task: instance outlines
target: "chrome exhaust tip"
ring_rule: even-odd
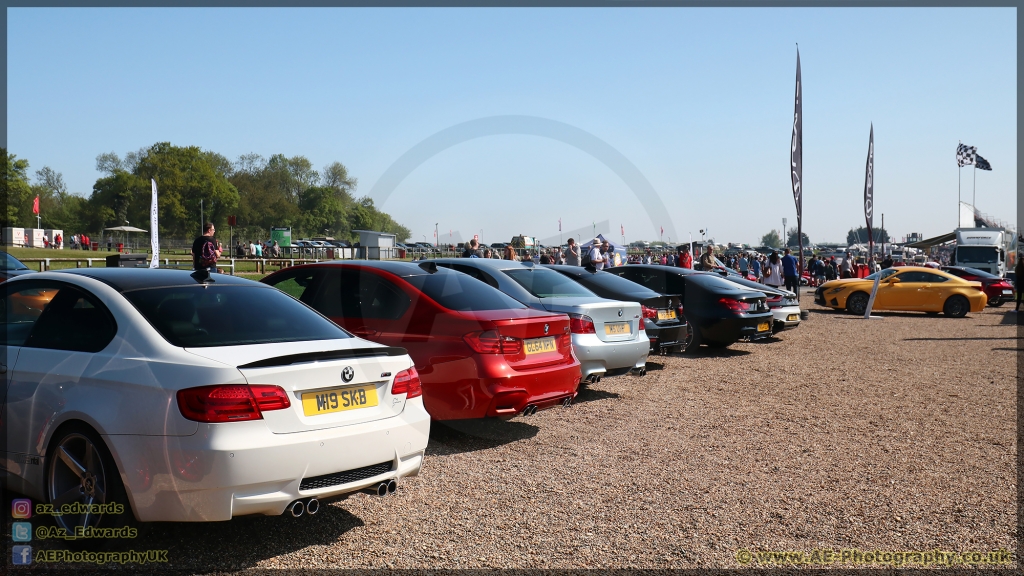
[[[387,496],[388,492],[388,483],[389,482],[385,481],[378,484],[375,489],[377,496],[382,497]]]
[[[319,502],[317,498],[310,498],[305,505],[306,512],[311,516],[315,515],[319,510],[320,506]]]
[[[530,416],[536,413],[537,408],[536,406],[531,404],[532,405],[527,405],[523,410],[522,412],[523,416]]]
[[[305,511],[305,505],[301,500],[297,500],[290,504],[287,509],[293,517],[297,518],[303,515]]]
[[[570,397],[566,397],[562,402],[562,406],[566,408],[570,407],[572,403],[572,398]]]
[[[394,494],[397,490],[398,485],[396,480],[393,479],[386,483],[386,493],[390,495],[390,494]]]

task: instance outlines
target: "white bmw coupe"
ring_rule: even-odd
[[[226,275],[197,276],[186,271],[113,268],[96,268],[26,275],[0,284],[4,330],[0,370],[7,380],[1,421],[6,441],[3,465],[7,488],[30,497],[37,511],[62,513],[54,518],[63,528],[113,526],[122,521],[219,521],[246,514],[316,514],[321,499],[367,489],[383,496],[395,491],[398,478],[419,474],[431,422],[423,405],[419,378],[405,349],[381,346],[352,336],[321,315],[275,288]]]

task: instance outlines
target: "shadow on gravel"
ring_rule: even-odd
[[[1021,324],[1024,320],[1024,314],[1020,313],[1016,313],[1012,311],[1006,311],[1003,315],[1003,317],[1000,324],[1006,325]]]
[[[1020,347],[1022,348],[994,348],[991,350],[996,351],[1007,351],[1020,352],[1024,352],[1024,347]]]
[[[779,342],[782,340],[778,337],[773,335],[773,336],[758,339],[749,341],[748,343],[755,344],[770,344]]]
[[[681,357],[699,358],[714,357],[737,357],[749,355],[752,352],[745,350],[739,350],[728,348],[716,348],[701,346],[697,352],[693,353],[686,353],[677,355]]]
[[[540,429],[536,426],[519,421],[506,421],[498,419],[473,419],[475,420],[435,421],[431,423],[430,440],[426,449],[426,455],[447,455],[485,450],[513,442],[534,437]],[[559,406],[552,410],[561,410]]]
[[[592,389],[588,387],[580,387],[578,394],[573,401],[573,404],[577,404],[599,400],[616,399],[620,397],[619,394],[602,390]]]
[[[646,369],[649,371],[663,370],[664,365],[659,363],[653,362],[648,361],[645,365]]]

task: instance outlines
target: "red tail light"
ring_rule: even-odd
[[[407,399],[411,399],[422,395],[422,385],[415,367],[412,367],[397,374],[391,388],[392,395],[407,394]]]
[[[502,339],[496,330],[488,330],[486,331],[469,333],[463,337],[464,341],[476,352],[484,354],[498,354],[502,353]]]
[[[683,306],[681,305],[677,307],[677,309],[678,315],[680,320],[683,320],[684,310]]]
[[[766,301],[771,303],[780,302],[782,298],[782,295],[778,295],[768,298],[766,298]]]
[[[652,308],[647,307],[642,305],[642,314],[643,318],[655,320],[657,319],[657,310]]]
[[[509,336],[501,336],[501,345],[502,353],[506,355],[517,355],[522,353],[523,349],[523,341],[519,339]]]
[[[592,318],[586,315],[574,314],[569,314],[570,322],[570,331],[574,334],[596,334],[596,329]]]
[[[725,297],[720,297],[718,303],[733,312],[744,312],[749,311],[751,305],[747,302]]]
[[[262,412],[290,408],[290,401],[284,390],[279,386],[267,385],[212,385],[181,390],[176,393],[179,410],[186,419],[208,423],[255,420],[262,419]]]

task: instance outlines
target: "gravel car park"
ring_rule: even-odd
[[[209,525],[158,524],[124,547],[167,549],[172,567],[204,573],[245,569],[315,568],[436,569],[495,567],[538,569],[598,568],[683,569],[742,568],[743,550],[756,555],[767,551],[860,550],[1016,551],[1016,352],[1019,341],[1013,315],[992,307],[957,322],[955,338],[942,318],[882,311],[883,321],[865,321],[809,304],[810,317],[799,330],[784,332],[773,341],[738,342],[729,349],[657,358],[645,379],[606,379],[583,391],[570,411],[542,412],[529,421],[434,424],[422,473],[385,499],[363,493],[322,507],[317,516],[294,519],[247,517]],[[44,541],[40,548],[60,548],[60,542]],[[844,354],[835,354],[835,342],[844,342]],[[859,567],[838,561],[832,567]]]

